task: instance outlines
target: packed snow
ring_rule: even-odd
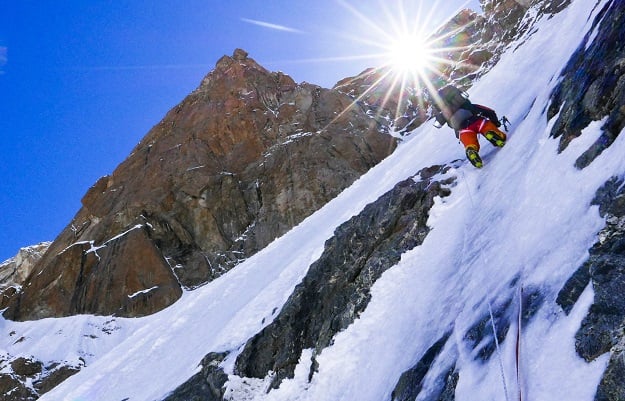
[[[505,114],[512,123],[506,147],[497,150],[482,139],[483,170],[476,170],[467,162],[458,163],[445,175],[458,177],[450,197],[437,200],[428,223],[432,230],[422,245],[404,254],[400,262],[384,274],[372,288],[372,299],[364,313],[318,356],[319,370],[308,383],[311,351],[304,352],[294,378],[283,382],[279,389],[266,393],[266,380],[244,380],[231,375],[227,391],[232,400],[347,400],[376,401],[388,399],[402,372],[412,367],[432,344],[453,328],[453,334],[432,371],[448,369],[445,359],[457,359],[460,376],[456,391],[456,400],[512,400],[520,388],[526,399],[591,401],[608,360],[606,355],[588,364],[575,354],[574,335],[594,296],[589,286],[571,313],[566,316],[553,300],[565,281],[584,262],[604,223],[591,201],[597,189],[611,176],[625,173],[625,134],[621,136],[588,167],[579,171],[573,163],[600,135],[601,122],[592,123],[562,154],[557,153],[558,141],[549,137],[551,126],[545,116],[551,90],[556,86],[560,72],[591,26],[596,10],[592,1],[576,0],[564,11],[538,23],[537,30],[520,46],[513,44],[498,64],[469,91],[472,100]],[[334,200],[271,245],[220,278],[194,291],[186,292],[178,303],[154,315],[136,319],[84,316],[26,322],[0,321],[0,356],[30,355],[41,361],[63,361],[84,368],[41,398],[45,401],[149,401],[161,399],[197,372],[202,357],[209,352],[232,351],[223,366],[232,374],[234,359],[246,341],[271,322],[336,228],[401,181],[428,166],[464,159],[464,153],[450,129],[426,125],[414,131],[392,155],[366,174]],[[475,362],[461,335],[485,313],[518,291],[508,286],[516,278],[519,287],[540,287],[546,300],[534,319],[522,329],[521,382],[516,382],[514,324],[497,353],[485,363]]]

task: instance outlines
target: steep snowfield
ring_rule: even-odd
[[[594,295],[589,287],[568,317],[553,303],[558,290],[584,260],[604,223],[590,203],[597,189],[611,176],[625,173],[625,134],[583,171],[573,168],[574,161],[599,136],[601,123],[594,123],[561,154],[557,154],[557,141],[549,138],[550,127],[545,116],[550,94],[564,65],[590,28],[594,12],[592,0],[575,0],[567,10],[538,24],[538,30],[519,47],[506,53],[497,66],[471,89],[471,100],[493,107],[512,121],[508,144],[502,149],[495,149],[482,139],[485,167],[478,171],[464,161],[445,174],[458,177],[451,196],[434,206],[429,223],[433,229],[422,245],[403,255],[401,262],[385,273],[373,287],[371,304],[356,322],[336,337],[335,343],[318,357],[319,371],[308,384],[310,358],[303,357],[294,379],[284,381],[280,389],[265,393],[263,381],[232,378],[228,385],[234,400],[387,400],[401,373],[413,366],[431,344],[453,328],[452,337],[441,358],[457,358],[460,377],[456,393],[457,400],[515,399],[517,390],[515,364],[515,326],[501,344],[501,350],[485,364],[475,362],[462,340],[463,333],[492,306],[516,295],[520,288],[540,287],[546,301],[533,319],[522,331],[521,386],[527,399],[591,401],[608,358],[603,356],[589,365],[576,356],[573,337]],[[307,220],[223,277],[195,291],[185,293],[180,301],[156,315],[138,319],[85,316],[20,323],[0,319],[0,354],[31,355],[44,361],[59,360],[86,366],[40,400],[121,401],[158,400],[194,374],[202,357],[210,351],[234,351],[224,365],[231,371],[238,349],[273,318],[310,266],[322,253],[324,243],[338,226],[401,181],[425,167],[465,158],[450,129],[425,126],[414,131],[396,152]],[[435,368],[445,369],[444,359]],[[516,289],[509,283],[518,277]]]

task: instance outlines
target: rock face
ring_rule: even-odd
[[[439,67],[443,78],[464,88],[470,87],[475,80],[487,72],[496,64],[504,50],[514,41],[520,38],[531,29],[536,21],[540,18],[547,17],[560,11],[569,4],[571,0],[479,0],[483,12],[482,16],[470,10],[463,10],[445,25],[434,35],[441,47],[449,49],[444,56],[448,61]],[[528,12],[531,8],[536,12]]]
[[[450,167],[436,166],[418,173],[414,179],[405,180],[337,229],[333,237],[326,242],[323,254],[310,268],[302,283],[298,285],[283,308],[272,323],[250,340],[236,360],[235,372],[242,377],[264,378],[272,371],[273,379],[272,386],[277,387],[284,378],[291,377],[304,349],[314,348],[313,365],[309,377],[314,375],[314,358],[331,344],[335,335],[349,326],[366,307],[370,299],[370,289],[383,272],[397,263],[402,253],[422,243],[429,231],[426,223],[435,198],[447,196],[451,193],[449,187],[455,185],[455,176],[444,176]],[[167,400],[176,400],[186,394],[206,393],[208,375],[201,373],[192,378],[173,393]],[[221,377],[224,373],[220,369],[211,371],[210,377]],[[210,354],[205,358],[214,359],[214,355]]]
[[[440,66],[443,78],[460,86],[466,88],[470,87],[475,80],[487,72],[496,64],[504,50],[514,41],[520,38],[530,30],[538,19],[552,15],[562,10],[569,4],[571,0],[479,0],[483,12],[482,16],[470,10],[463,10],[433,35],[439,42],[440,46],[448,49],[444,57],[449,61]],[[528,12],[531,8],[534,12]]]
[[[535,21],[535,16],[551,15],[561,11],[570,4],[571,0],[479,0],[482,7],[494,34],[506,44],[518,38],[530,28]],[[535,9],[537,13],[533,15],[526,13],[531,8]]]
[[[267,71],[240,49],[230,57],[223,57],[195,91],[167,114],[136,147],[130,156],[110,175],[99,180],[82,199],[83,207],[36,265],[37,275],[30,275],[21,290],[4,300],[0,308],[9,307],[3,314],[9,319],[22,320],[86,313],[140,316],[158,311],[178,299],[183,288],[194,288],[219,276],[281,235],[323,205],[391,152],[396,146],[395,139],[380,132],[385,130],[346,96],[338,92],[307,84],[298,85],[287,75]]]
[[[625,399],[623,380],[625,376],[625,305],[622,295],[625,291],[625,191],[622,178],[614,177],[599,189],[593,203],[599,206],[600,215],[606,219],[606,225],[598,236],[598,240],[589,251],[589,258],[572,276],[559,293],[557,301],[568,314],[586,287],[591,283],[596,297],[576,336],[576,352],[587,361],[591,361],[601,355],[609,352],[611,356],[609,365],[602,378],[595,397],[597,401]],[[625,5],[618,1],[607,1],[598,13],[588,34],[561,74],[561,81],[552,94],[552,104],[549,110],[549,118],[557,117],[550,135],[560,138],[560,150],[564,150],[591,122],[603,120],[603,133],[575,162],[576,167],[583,169],[612,144],[625,126],[625,71],[623,67],[623,16],[625,12]]]
[[[422,383],[434,360],[440,353],[449,338],[450,333],[448,333],[440,339],[428,349],[422,358],[414,367],[403,373],[391,395],[391,401],[412,401],[416,399],[423,387]],[[443,387],[447,387],[446,383]]]
[[[600,215],[606,219],[606,225],[599,235],[598,241],[589,251],[589,258],[568,281],[558,296],[558,302],[568,314],[588,284],[592,283],[595,294],[594,302],[576,335],[576,347],[578,354],[589,362],[608,352],[612,353],[610,362],[597,391],[596,400],[614,400],[625,399],[625,392],[622,379],[625,375],[625,366],[623,362],[625,355],[625,300],[622,295],[625,291],[625,188],[623,179],[614,178],[606,183],[597,193],[593,204],[599,205]]]
[[[564,150],[571,141],[582,134],[582,130],[593,121],[600,121],[607,117],[603,125],[603,133],[589,149],[578,158],[575,165],[580,169],[587,166],[612,143],[625,127],[625,61],[622,56],[625,49],[623,39],[623,16],[625,12],[625,4],[620,1],[610,1],[605,3],[593,22],[593,26],[578,49],[570,59],[566,68],[562,71],[560,83],[552,93],[552,103],[549,109],[549,119],[558,116],[550,134],[554,137],[560,138],[560,150]]]
[[[277,387],[284,378],[291,377],[304,349],[314,349],[313,359],[330,345],[335,334],[349,326],[366,307],[370,299],[370,288],[384,271],[396,264],[403,253],[422,243],[429,231],[426,223],[435,198],[449,196],[448,186],[454,182],[455,176],[439,181],[432,180],[433,175],[445,172],[443,167],[437,166],[423,171],[414,180],[410,179],[397,184],[395,188],[367,207],[357,216],[337,228],[333,237],[326,242],[324,253],[310,268],[302,283],[298,286],[274,321],[248,342],[236,362],[235,373],[245,377],[265,378],[271,370],[274,375],[272,386]],[[315,371],[310,371],[311,378]]]
[[[488,71],[496,62],[501,52],[511,40],[503,38],[503,30],[501,25],[493,22],[492,10],[485,11],[484,16],[467,9],[462,11],[443,26],[434,34],[435,45],[445,50],[441,56],[448,61],[438,64],[437,69],[441,71],[431,77],[432,81],[436,82],[440,75],[444,81],[437,85],[437,87],[444,86],[445,81],[452,82],[461,87],[468,88],[476,78]]]
[[[189,380],[179,387],[162,401],[221,401],[225,393],[223,387],[229,378],[218,365],[226,358],[227,354],[223,353],[210,353],[204,357],[201,363],[201,371],[195,375]]]

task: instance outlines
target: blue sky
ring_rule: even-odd
[[[319,0],[315,2],[298,2],[278,0],[210,1],[121,0],[111,1],[53,1],[8,0],[0,15],[0,262],[15,255],[20,247],[54,239],[81,207],[80,200],[89,187],[100,177],[110,173],[127,157],[133,147],[167,112],[193,90],[223,55],[231,55],[235,48],[243,48],[256,60],[270,70],[284,72],[299,82],[305,81],[327,87],[346,77],[355,75],[366,68],[382,65],[384,60],[370,56],[381,51],[373,42],[384,42],[383,34],[393,36],[400,25],[430,30],[464,6],[479,10],[478,0],[400,1]]]

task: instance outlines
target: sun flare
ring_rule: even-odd
[[[430,48],[425,39],[416,35],[404,35],[399,37],[389,45],[388,65],[394,72],[402,75],[423,76],[426,71],[433,68],[433,53],[434,49]]]
[[[357,2],[353,0],[335,0],[351,14],[351,22],[344,24],[344,30],[337,32],[341,45],[350,44],[352,52],[331,60],[372,60],[368,68],[350,80],[356,83],[361,79],[367,82],[367,89],[360,93],[345,111],[364,103],[376,104],[379,117],[388,118],[382,114],[390,112],[394,121],[404,121],[412,112],[425,113],[428,107],[427,100],[432,98],[449,77],[449,72],[459,68],[469,69],[474,67],[455,58],[467,49],[466,36],[460,33],[471,23],[456,26],[446,31],[442,30],[447,21],[439,9],[452,13],[442,0],[378,0],[377,4],[373,2]]]

